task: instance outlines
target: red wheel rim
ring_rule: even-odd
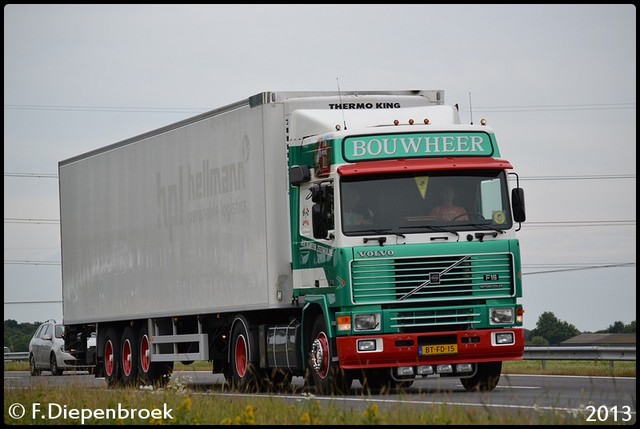
[[[320,332],[316,339],[320,345],[319,351],[321,354],[322,361],[321,362],[321,366],[319,370],[316,371],[321,378],[325,378],[328,374],[329,364],[329,351],[328,338],[324,332]]]
[[[122,358],[123,372],[125,376],[130,376],[132,368],[131,355],[131,344],[129,340],[125,340],[122,349]]]
[[[150,365],[150,347],[148,338],[145,334],[141,339],[140,346],[140,356],[141,368],[144,373],[148,372]]]
[[[105,372],[107,376],[111,376],[112,375],[114,370],[113,353],[113,345],[111,341],[110,340],[106,342],[105,347],[105,358],[104,362]]]
[[[235,347],[235,354],[234,359],[236,371],[239,377],[244,377],[247,370],[247,349],[246,342],[244,336],[238,336],[236,340]]]

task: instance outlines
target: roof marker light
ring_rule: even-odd
[[[410,125],[413,125],[414,124],[414,120],[413,119],[409,119],[409,121],[408,121]]]
[[[395,119],[393,123],[395,124],[393,125],[398,125],[399,124],[399,120]]]
[[[424,124],[428,125],[430,122],[428,118],[425,118],[423,122],[424,122]]]

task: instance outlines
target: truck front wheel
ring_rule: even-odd
[[[487,363],[478,363],[476,372],[471,378],[461,378],[461,383],[466,391],[491,391],[497,386],[501,374],[502,362],[489,362]]]
[[[320,394],[330,394],[334,393],[341,394],[346,393],[350,390],[353,379],[353,375],[340,369],[337,363],[332,362],[332,355],[331,342],[327,332],[326,323],[323,316],[319,315],[315,320],[313,325],[311,337],[311,343],[308,349],[308,366],[311,372],[313,383]]]

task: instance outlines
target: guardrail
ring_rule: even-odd
[[[616,361],[636,361],[636,347],[624,347],[610,346],[606,347],[600,346],[558,346],[554,347],[540,346],[526,346],[524,349],[524,360],[593,360]],[[29,352],[11,352],[4,354],[4,360],[13,361],[28,360]]]
[[[636,361],[636,347],[610,346],[558,346],[554,347],[534,346],[526,346],[524,349],[524,359],[529,360],[594,360],[617,361]]]
[[[4,353],[4,360],[7,361],[15,361],[28,360],[29,356],[29,352],[10,352],[8,353]]]
[[[541,369],[546,369],[546,362],[550,360],[574,360],[597,361],[608,361],[611,370],[613,370],[615,361],[636,361],[636,347],[626,346],[557,346],[553,347],[543,346],[526,346],[524,350],[524,360],[541,360]]]

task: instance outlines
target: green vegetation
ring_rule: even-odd
[[[343,404],[315,398],[311,393],[291,393],[296,399],[225,393],[223,389],[213,389],[205,394],[198,390],[187,389],[183,383],[172,380],[164,389],[123,388],[115,389],[75,386],[69,389],[60,389],[53,386],[42,386],[23,389],[4,389],[5,424],[80,424],[80,413],[77,418],[42,419],[39,415],[33,416],[30,409],[23,418],[13,419],[9,414],[8,404],[42,404],[43,409],[49,404],[58,404],[66,410],[85,410],[78,413],[118,408],[144,410],[133,418],[100,418],[93,415],[85,419],[84,424],[218,424],[225,425],[248,424],[309,425],[362,425],[381,424],[414,425],[418,424],[461,425],[584,425],[585,415],[564,411],[520,411],[441,405],[428,405],[417,407],[413,404],[388,403],[383,396],[370,398],[365,408],[345,408]],[[502,374],[535,374],[617,376],[636,377],[636,362],[576,361],[550,361],[529,360],[504,362]],[[197,362],[190,365],[176,363],[175,370],[211,371],[211,363]],[[166,408],[171,410],[168,420],[147,415],[147,410]],[[5,362],[5,371],[15,370],[28,371],[27,362]]]
[[[428,424],[449,425],[468,424],[479,425],[584,424],[585,415],[564,412],[486,409],[478,407],[463,407],[444,405],[426,405],[418,407],[413,404],[395,403],[391,404],[371,399],[365,408],[346,408],[343,403],[317,399],[312,395],[302,395],[294,399],[272,397],[215,393],[206,395],[187,390],[181,386],[170,383],[164,390],[117,389],[112,390],[78,387],[71,389],[60,389],[53,387],[40,387],[28,389],[4,389],[5,401],[4,422],[11,424],[209,424],[234,425],[240,424],[309,425],[361,425],[384,424],[405,425]],[[39,404],[42,409],[34,414],[32,405],[22,418],[12,418],[7,404]],[[67,418],[62,414],[56,419],[42,418],[48,404],[54,404],[54,413],[67,412]],[[96,410],[105,410],[114,415],[96,416]],[[116,413],[120,409],[128,410],[128,414],[120,413],[120,419]],[[154,416],[151,410],[158,410]],[[73,417],[74,409],[77,416]]]
[[[508,361],[503,363],[502,374],[530,374],[553,375],[595,376],[636,377],[636,361],[587,361],[565,360],[551,360],[547,361],[537,360],[524,360],[520,361]]]
[[[33,335],[42,322],[26,323],[22,323],[18,324],[15,320],[4,320],[4,346],[9,347],[12,352],[24,352],[28,351],[29,343]]]

